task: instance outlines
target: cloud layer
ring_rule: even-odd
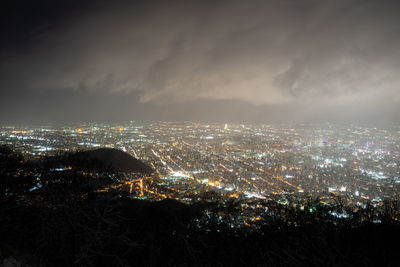
[[[357,113],[382,113],[379,117],[384,117],[388,111],[381,108],[391,106],[395,111],[400,103],[400,54],[397,49],[400,45],[400,6],[395,1],[359,0],[320,1],[316,0],[283,0],[255,1],[143,1],[95,2],[83,7],[74,5],[60,16],[38,23],[31,31],[24,47],[11,51],[3,47],[0,65],[0,83],[3,99],[17,103],[16,91],[20,92],[19,96],[26,94],[40,95],[54,102],[50,92],[57,96],[61,92],[88,97],[88,101],[93,98],[130,99],[133,105],[152,105],[165,108],[173,103],[180,104],[209,101],[230,101],[274,112],[273,107],[286,107],[293,112],[308,113],[324,112],[331,117],[347,108]],[[314,112],[304,112],[304,107],[315,106]],[[276,109],[276,117],[280,116],[280,109]]]

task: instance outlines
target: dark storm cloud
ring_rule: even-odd
[[[397,49],[400,45],[400,7],[397,1],[357,0],[322,1],[318,0],[291,0],[255,1],[60,1],[17,2],[3,17],[2,35],[6,41],[0,45],[0,77],[2,118],[8,117],[14,105],[17,118],[26,113],[17,110],[37,110],[32,113],[48,120],[77,120],[87,113],[87,120],[106,118],[112,120],[135,118],[162,119],[179,119],[260,120],[324,120],[346,119],[396,120],[400,97],[400,54]]]
[[[396,14],[400,10],[398,4],[384,4],[380,1],[348,1],[334,6],[328,5],[329,9],[324,12],[324,17],[320,19],[318,23],[305,32],[300,39],[310,38],[310,42],[301,39],[300,43],[303,47],[301,53],[291,60],[291,66],[283,73],[277,76],[275,81],[277,86],[297,96],[310,92],[317,95],[335,96],[353,92],[367,92],[371,90],[388,90],[394,93],[397,91],[400,54],[395,50],[400,44],[400,20]]]

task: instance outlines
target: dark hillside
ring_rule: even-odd
[[[57,171],[47,168],[37,168],[26,161],[22,156],[8,148],[0,148],[0,267],[5,259],[15,258],[20,263],[32,266],[398,266],[400,244],[399,203],[395,201],[387,202],[381,207],[372,206],[362,211],[339,205],[329,207],[310,202],[305,204],[306,208],[301,210],[272,201],[258,202],[260,220],[252,222],[253,228],[246,224],[232,228],[232,219],[242,217],[240,205],[248,203],[246,199],[228,204],[224,199],[216,200],[206,199],[188,204],[169,199],[156,201],[134,199],[127,193],[115,190],[101,191],[97,190],[118,181],[118,173],[106,172],[93,175],[74,169]],[[106,161],[103,157],[115,153],[118,164],[120,152],[108,151],[99,153],[79,152],[59,161],[71,163],[84,161],[89,165]],[[347,209],[348,218],[336,218],[329,214],[329,209]]]
[[[153,172],[153,169],[141,161],[120,150],[108,148],[100,148],[100,149],[81,151],[70,153],[60,156],[50,157],[46,158],[45,163],[48,167],[64,167],[69,166],[80,169],[91,171],[106,171],[110,170],[118,172],[129,173],[136,173],[149,174]]]

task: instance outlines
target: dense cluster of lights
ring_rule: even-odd
[[[76,150],[100,147],[111,147],[120,149],[145,162],[157,170],[153,176],[145,177],[133,176],[124,183],[121,188],[127,187],[132,194],[153,199],[169,197],[186,201],[198,198],[205,192],[215,191],[228,198],[265,199],[274,195],[297,197],[320,197],[328,202],[333,197],[340,197],[352,204],[368,200],[378,203],[384,199],[396,197],[400,181],[400,129],[380,129],[351,126],[325,125],[299,125],[295,126],[281,125],[243,125],[195,123],[149,122],[131,122],[119,125],[99,124],[87,124],[64,127],[46,127],[30,128],[4,127],[0,129],[0,143],[10,144],[30,158]]]

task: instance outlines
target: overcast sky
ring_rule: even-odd
[[[49,0],[21,1],[13,0],[1,7],[0,30],[0,119],[3,123],[24,122],[118,121],[131,120],[196,120],[231,122],[301,122],[324,121],[368,122],[372,124],[400,123],[400,1],[370,0],[337,0],[191,1],[59,1]]]

